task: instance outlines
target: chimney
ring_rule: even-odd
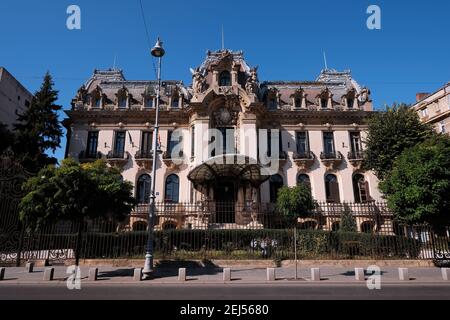
[[[427,93],[423,93],[423,92],[421,93],[417,93],[416,96],[416,102],[418,102],[422,100],[431,94]]]

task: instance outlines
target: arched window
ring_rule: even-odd
[[[361,174],[355,174],[353,177],[353,186],[355,202],[360,203],[369,201],[370,198],[368,184],[363,175]]]
[[[177,225],[176,222],[172,221],[168,221],[164,223],[162,228],[164,229],[162,230],[173,230],[177,229]]]
[[[333,222],[331,226],[332,231],[335,232],[339,231],[340,227],[340,222],[338,221],[334,222]]]
[[[151,178],[148,174],[144,174],[139,177],[139,178],[137,182],[137,188],[136,197],[139,205],[140,204],[145,204],[149,203],[150,192],[151,182]]]
[[[312,186],[310,184],[310,179],[308,175],[306,174],[299,174],[297,177],[297,185],[303,184],[308,186],[308,187]]]
[[[231,86],[231,75],[229,71],[224,71],[220,74],[219,79],[219,86]]]
[[[339,188],[338,181],[336,176],[332,174],[326,174],[325,179],[326,199],[328,203],[340,203]]]
[[[138,221],[134,223],[133,223],[132,227],[133,231],[146,231],[147,229],[147,223],[143,221]]]
[[[375,223],[372,221],[366,221],[361,224],[361,232],[366,233],[371,233],[373,232],[375,227]]]
[[[271,203],[275,203],[277,201],[278,191],[284,186],[283,179],[279,174],[277,174],[272,176],[271,177],[269,181],[270,187],[270,201]]]
[[[178,203],[179,201],[179,178],[177,175],[173,174],[168,176],[166,180],[165,191],[165,201],[167,202],[174,203]]]

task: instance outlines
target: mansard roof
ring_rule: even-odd
[[[306,96],[309,103],[314,103],[317,96],[321,94],[324,90],[328,90],[332,96],[333,101],[340,102],[343,97],[353,90],[357,96],[362,90],[359,84],[352,78],[351,71],[347,70],[342,72],[339,72],[333,69],[324,69],[320,74],[315,81],[264,81],[261,85],[261,89],[260,93],[262,100],[268,91],[275,89],[279,93],[281,101],[288,103],[291,97],[301,89]]]
[[[118,91],[125,88],[129,94],[136,98],[140,98],[143,95],[156,95],[157,85],[158,85],[157,81],[147,80],[126,80],[122,70],[112,69],[107,70],[94,70],[94,72],[90,79],[86,82],[85,87],[88,94],[99,88],[107,99],[113,100]],[[165,100],[165,96],[171,96],[176,91],[188,98],[189,93],[181,80],[163,80],[163,86],[162,99]]]
[[[255,98],[262,102],[266,101],[268,92],[276,92],[280,105],[287,105],[292,104],[292,98],[300,93],[304,95],[307,106],[317,104],[317,99],[324,96],[331,97],[333,106],[341,104],[344,98],[352,94],[352,98],[357,99],[363,104],[369,100],[370,91],[360,86],[352,77],[351,71],[347,70],[340,72],[333,69],[323,69],[315,80],[299,81],[269,81],[259,82],[257,78],[257,68],[251,68],[246,62],[242,51],[223,50],[213,51],[208,51],[205,59],[197,69],[191,70],[194,80],[193,85],[185,86],[181,80],[163,80],[163,90],[161,98],[163,104],[168,102],[170,97],[176,92],[183,96],[188,105],[199,91],[205,91],[217,82],[217,74],[214,79],[213,73],[220,73],[224,70],[237,72],[238,83],[245,92],[255,93]],[[106,104],[114,102],[119,91],[126,88],[126,94],[133,98],[131,104],[138,104],[139,101],[143,101],[143,96],[156,96],[157,81],[143,80],[127,80],[121,70],[115,69],[108,70],[94,70],[93,74],[81,89],[88,96],[98,89],[105,98]],[[252,83],[251,91],[247,86]],[[199,83],[203,78],[204,84]]]

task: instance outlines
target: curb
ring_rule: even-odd
[[[375,265],[382,267],[436,267],[433,261],[429,260],[376,260],[373,259],[369,260],[297,260],[298,267],[351,267],[351,268]],[[164,262],[170,263],[172,268],[190,267],[189,265],[195,264],[196,267],[210,267],[213,265],[218,268],[239,267],[262,267],[266,268],[287,267],[295,267],[296,263],[295,260],[285,260],[280,263],[270,260],[210,260],[206,261],[198,260],[181,261],[169,260],[161,260],[155,260],[155,265]],[[80,261],[80,266],[99,267],[111,266],[112,267],[128,267],[132,268],[141,267],[145,264],[143,259],[86,259]],[[45,261],[37,260],[34,266],[45,266]],[[73,264],[73,260],[67,260],[64,265],[69,266]]]

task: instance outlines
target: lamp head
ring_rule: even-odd
[[[165,51],[162,46],[163,42],[158,38],[156,43],[154,47],[151,50],[152,57],[153,56],[159,58],[164,56],[165,52]]]

